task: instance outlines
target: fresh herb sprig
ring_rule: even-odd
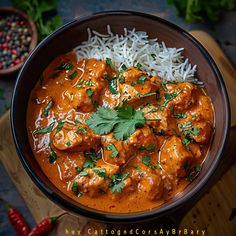
[[[110,108],[106,107],[99,107],[96,112],[95,112],[91,114],[89,119],[86,120],[87,125],[97,134],[107,134],[112,131],[114,131],[114,137],[118,140],[126,140],[130,135],[134,133],[136,128],[139,128],[144,126],[145,122],[145,120],[143,112],[139,110],[134,110],[132,107],[128,106],[122,106],[124,107],[119,107],[115,110],[111,110]]]
[[[11,0],[12,5],[17,8],[21,10],[31,17],[35,23],[37,28],[39,39],[40,40],[41,40],[57,29],[58,27],[62,25],[62,18],[58,15],[54,15],[54,16],[50,18],[48,17],[48,13],[53,13],[53,11],[55,11],[57,6],[58,0],[20,0],[22,1],[16,0]],[[45,15],[45,14],[47,14],[47,19]]]

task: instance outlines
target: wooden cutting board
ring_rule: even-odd
[[[236,235],[236,217],[229,222],[229,218],[233,208],[236,208],[236,186],[235,182],[236,176],[236,163],[228,171],[210,190],[186,215],[182,220],[179,229],[183,230],[188,228],[189,234],[187,235],[192,235],[190,229],[194,230],[195,234],[199,230],[206,230],[204,235],[213,236],[221,236],[223,235],[232,236]],[[37,223],[48,216],[58,215],[64,211],[45,197],[33,183],[23,168],[16,153],[11,134],[9,120],[9,113],[7,113],[0,119],[0,159],[16,186],[19,192],[23,197]],[[192,34],[204,45],[215,60],[223,76],[230,98],[231,109],[236,111],[236,71],[217,44],[209,35],[201,31],[193,31]],[[86,219],[66,214],[60,220],[53,231],[49,234],[52,236],[77,235],[79,231],[82,236],[88,235],[94,229],[106,229],[109,225],[89,221]],[[236,113],[232,112],[232,125],[236,125]],[[230,154],[230,158],[236,158],[235,152]],[[235,136],[232,138],[236,141]]]

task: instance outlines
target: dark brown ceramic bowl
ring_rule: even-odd
[[[227,95],[223,81],[219,72],[213,60],[202,46],[190,35],[180,28],[160,18],[142,13],[118,11],[100,13],[80,19],[77,19],[65,25],[41,42],[29,57],[21,70],[17,80],[12,102],[11,119],[12,131],[18,154],[24,167],[34,182],[48,198],[68,211],[101,221],[118,222],[135,222],[168,215],[174,211],[195,201],[206,189],[211,180],[222,156],[225,147],[229,129],[229,107]],[[106,33],[106,27],[109,23],[113,32],[118,33],[123,33],[124,26],[130,29],[135,28],[138,30],[146,31],[150,37],[156,37],[160,41],[164,41],[168,47],[185,48],[184,52],[184,56],[188,57],[192,64],[198,64],[197,77],[203,81],[215,108],[215,133],[208,153],[200,175],[181,193],[160,207],[147,211],[137,213],[121,214],[114,214],[107,212],[103,212],[86,207],[77,203],[58,190],[49,180],[42,171],[35,159],[28,141],[26,123],[26,114],[28,101],[31,91],[35,85],[41,73],[52,60],[59,55],[70,51],[77,46],[83,41],[87,39],[87,29],[88,27],[102,33]]]
[[[31,18],[21,11],[13,7],[0,7],[0,12],[1,16],[16,15],[20,16],[26,23],[29,27],[30,32],[31,36],[31,42],[29,46],[29,52],[30,52],[36,47],[38,38],[36,27],[34,23]],[[12,74],[18,71],[22,66],[24,62],[22,62],[12,67],[10,67],[6,69],[0,69],[0,76],[7,76]]]

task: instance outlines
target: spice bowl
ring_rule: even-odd
[[[36,47],[38,38],[37,33],[36,27],[34,23],[31,18],[24,13],[17,9],[12,7],[0,7],[0,76],[7,76],[17,72],[22,66],[24,62],[27,58],[30,52]]]

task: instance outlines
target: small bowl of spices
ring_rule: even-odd
[[[30,52],[34,49],[37,44],[37,31],[34,23],[31,18],[22,12],[15,8],[11,7],[0,7],[0,76],[13,74],[19,70],[28,56]]]

